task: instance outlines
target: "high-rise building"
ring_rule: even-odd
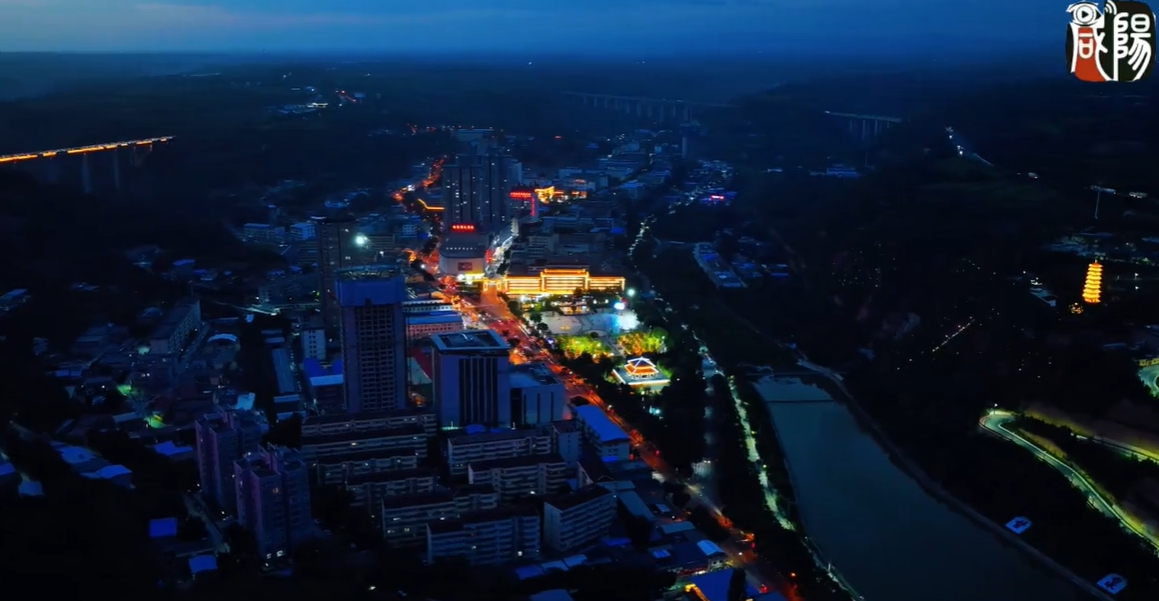
[[[344,391],[347,412],[385,411],[406,408],[407,358],[405,353],[406,329],[403,306],[407,296],[404,276],[396,269],[379,267],[340,269],[336,275],[336,292],[341,311],[340,328]]]
[[[202,493],[224,511],[232,514],[236,508],[236,499],[234,487],[234,462],[248,453],[255,451],[259,448],[262,431],[260,425],[251,413],[227,412],[223,414],[203,416],[195,422],[196,450]]]
[[[234,463],[236,504],[239,525],[253,533],[259,556],[268,562],[285,556],[296,546],[312,537],[313,527],[310,510],[309,478],[306,466],[295,451],[279,448],[248,453]]]
[[[509,178],[511,157],[498,152],[490,152],[486,154],[459,154],[455,163],[443,167],[442,178],[447,219],[447,224],[473,224],[482,231],[493,232],[510,226],[511,216],[509,193],[511,185]]]
[[[432,366],[432,378],[434,403],[441,427],[461,427],[465,425],[510,426],[511,421],[509,345],[495,331],[488,329],[438,334],[430,336],[433,345]]]
[[[315,234],[317,239],[318,271],[319,278],[318,287],[321,303],[321,307],[326,327],[331,333],[336,332],[339,326],[339,311],[335,289],[337,272],[352,263],[353,230],[354,220],[325,218],[316,220]]]

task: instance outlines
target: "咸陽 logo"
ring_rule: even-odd
[[[1106,0],[1102,10],[1093,2],[1078,2],[1066,8],[1072,19],[1067,32],[1066,47],[1067,59],[1070,73],[1080,80],[1090,82],[1129,82],[1141,80],[1149,76],[1154,65],[1156,24],[1155,15],[1146,3],[1124,0]]]

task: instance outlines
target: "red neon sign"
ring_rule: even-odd
[[[528,191],[511,191],[509,194],[509,198],[515,200],[530,200],[532,197],[532,193]]]
[[[453,224],[450,228],[452,232],[474,232],[476,227],[472,224]]]

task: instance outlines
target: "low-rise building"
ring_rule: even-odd
[[[525,559],[537,559],[540,553],[540,518],[533,506],[512,506],[467,513],[454,520],[436,521],[427,523],[427,562],[432,563],[440,559],[462,558],[472,565],[495,565]]]
[[[552,495],[562,492],[566,488],[570,470],[568,465],[557,453],[517,457],[484,461],[468,464],[468,476],[470,484],[490,484],[499,494],[501,503],[508,503],[530,497]]]
[[[368,507],[373,511],[383,498],[411,495],[429,494],[434,492],[438,481],[435,473],[425,467],[405,470],[382,471],[352,476],[345,481],[345,489],[351,494],[351,505],[361,507]]]
[[[418,469],[421,458],[409,449],[397,449],[390,451],[375,450],[369,451],[355,450],[319,458],[311,463],[313,474],[313,481],[319,486],[332,486],[343,485],[352,479],[371,474],[396,471]]]
[[[380,519],[384,539],[390,545],[401,548],[412,548],[426,543],[426,524],[438,521],[452,520],[467,512],[494,508],[498,506],[498,493],[489,485],[469,485],[460,487],[453,492],[440,492],[422,495],[412,495],[384,498],[381,503]]]
[[[331,434],[302,435],[302,454],[311,462],[328,456],[346,453],[352,450],[377,451],[407,450],[413,452],[418,458],[425,458],[427,454],[427,436],[423,427],[417,423],[403,427],[363,432],[342,432]]]
[[[512,366],[510,371],[511,419],[517,427],[546,425],[552,422],[562,420],[566,398],[566,389],[557,376],[544,363],[526,363]]]
[[[542,428],[523,430],[508,430],[474,433],[463,432],[449,436],[446,445],[446,457],[451,476],[461,476],[466,474],[469,464],[484,461],[532,455],[540,455],[552,452],[552,437],[549,429]]]
[[[590,485],[571,493],[546,501],[543,506],[543,530],[545,547],[557,552],[567,552],[591,543],[608,533],[615,517],[616,507],[616,498],[608,489],[597,485]]]
[[[586,442],[596,449],[599,456],[606,459],[625,460],[630,457],[630,437],[621,428],[611,421],[599,407],[592,405],[583,405],[575,409],[575,419],[583,425]]]

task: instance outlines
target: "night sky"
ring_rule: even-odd
[[[982,52],[1049,44],[1057,39],[1061,52],[1068,17],[1065,0],[881,0],[874,2],[859,0],[152,0],[0,0],[0,51],[358,51],[421,54],[460,52],[531,54],[637,54],[656,55],[721,51],[775,52],[793,48],[809,52],[856,53],[923,51]]]

